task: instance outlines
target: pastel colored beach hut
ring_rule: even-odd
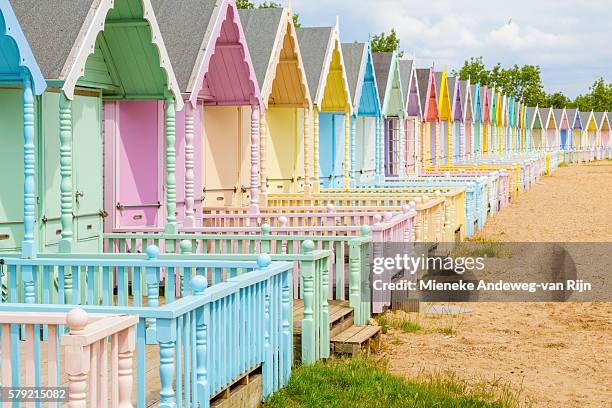
[[[601,150],[605,147],[605,148],[609,147],[610,139],[610,127],[609,114],[606,112],[594,112],[594,118],[597,125],[598,131],[596,146]],[[599,159],[601,159],[601,153],[599,153]]]
[[[452,103],[446,70],[435,73],[436,89],[437,94],[436,97],[438,105],[440,129],[439,138],[439,149],[438,162],[442,165],[451,165],[451,155],[450,151],[452,128]]]
[[[544,128],[542,118],[540,114],[540,110],[537,105],[536,107],[528,107],[528,111],[527,118],[528,119],[527,128],[529,137],[528,138],[528,148],[538,151],[545,147],[545,143]]]
[[[210,206],[253,205],[258,204],[259,180],[259,129],[260,109],[259,87],[236,6],[233,0],[185,0],[177,3],[160,0],[153,0],[163,37],[169,45],[170,58],[177,73],[178,82],[186,104],[185,112],[177,116],[176,177],[166,189],[176,195],[176,216],[169,217],[166,223],[166,231],[176,230],[177,226],[183,223],[187,226],[196,225],[199,221],[201,205]]]
[[[558,124],[555,117],[554,112],[552,107],[546,108],[541,111],[542,117],[544,120],[545,133],[546,135],[545,146],[547,150],[558,150],[559,143],[558,138]]]
[[[404,176],[406,171],[405,156],[404,157],[405,145],[404,123],[405,115],[404,104],[397,53],[395,52],[377,52],[373,54],[374,65],[375,69],[377,82],[379,89],[379,98],[383,117],[384,117],[384,156],[384,175],[389,177]]]
[[[579,149],[580,145],[581,130],[582,126],[581,124],[579,110],[575,108],[566,109],[566,115],[568,122],[568,132],[567,146],[569,150],[575,150]]]
[[[113,0],[69,2],[56,0],[43,2],[23,0],[14,3],[14,8],[49,86],[36,105],[38,118],[40,163],[38,211],[41,249],[62,252],[99,250],[103,219],[125,217],[127,222],[161,224],[165,216],[163,211],[164,193],[162,186],[174,178],[172,166],[174,160],[171,148],[165,158],[168,171],[164,178],[164,160],[158,144],[165,136],[168,146],[173,145],[175,129],[175,112],[184,106],[150,0]],[[169,189],[165,192],[166,210],[173,210],[174,193]],[[114,177],[104,177],[102,168],[115,170]],[[103,184],[105,193],[116,193],[112,203],[103,195]],[[155,113],[154,120],[146,121],[148,112]],[[175,211],[168,211],[170,217]]]
[[[298,41],[306,73],[307,81],[313,105],[313,183],[314,191],[318,191],[320,187],[341,187],[346,189],[350,187],[350,119],[352,112],[352,106],[339,37],[338,21],[334,27],[321,27],[297,28]]]
[[[580,147],[582,149],[590,149],[596,145],[597,133],[597,123],[593,111],[585,112],[579,111],[580,121],[583,127],[582,128]]]
[[[482,125],[481,137],[480,156],[484,155],[488,153],[488,146],[490,145],[491,125],[491,120],[490,97],[491,93],[486,85],[480,88],[480,97],[482,105],[483,124]]]
[[[342,51],[350,93],[352,100],[353,112],[351,118],[351,152],[350,156],[351,182],[353,186],[362,182],[372,181],[375,177],[377,168],[376,161],[378,157],[376,153],[379,137],[379,129],[381,129],[381,111],[372,55],[369,43],[342,43]]]
[[[451,105],[451,115],[449,149],[450,163],[456,163],[461,159],[462,144],[464,140],[464,109],[462,95],[460,90],[461,86],[460,82],[457,77],[454,76],[447,79],[448,86]]]
[[[0,146],[0,172],[3,176],[2,189],[0,196],[0,252],[21,250],[24,257],[34,257],[37,251],[37,239],[36,178],[40,171],[37,156],[41,153],[36,134],[35,97],[42,94],[47,86],[41,71],[14,12],[8,0],[0,0],[0,106]]]
[[[571,144],[571,134],[570,123],[568,119],[567,112],[565,108],[562,109],[556,108],[552,110],[554,117],[559,129],[559,149],[566,150]]]
[[[474,85],[470,85],[470,90],[472,98],[472,104],[469,109],[472,113],[473,120],[472,133],[473,137],[472,150],[472,157],[479,157],[481,153],[483,133],[483,107],[482,100],[483,92],[479,81]]]
[[[407,175],[419,175],[420,152],[421,151],[420,142],[420,127],[422,116],[422,110],[416,70],[416,65],[414,60],[401,60],[400,58],[399,63],[400,76],[403,94],[405,101],[405,109],[406,114],[404,127],[405,131],[405,159]]]
[[[421,107],[423,111],[421,131],[421,152],[422,167],[433,166],[438,166],[438,155],[439,145],[438,136],[440,132],[440,127],[437,97],[437,87],[433,68],[417,68],[417,82],[419,93]]]
[[[459,142],[459,160],[471,159],[473,157],[474,137],[474,126],[473,101],[472,87],[469,80],[459,80],[458,83],[460,94],[460,98],[462,106],[462,111],[463,115],[460,127]]]
[[[267,9],[240,10],[239,12],[260,90],[262,106],[260,118],[259,153],[261,196],[258,203],[265,204],[268,193],[303,192],[309,193],[311,185],[312,142],[310,134],[311,100],[291,10],[287,8],[265,8]],[[251,166],[257,165],[252,161]]]
[[[487,88],[487,102],[488,114],[489,114],[487,138],[485,145],[485,154],[490,154],[495,152],[496,140],[498,136],[497,121],[498,123],[498,110],[497,112],[498,100],[497,102],[498,96],[494,87],[490,87],[492,88]]]

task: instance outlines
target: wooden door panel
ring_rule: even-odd
[[[14,250],[20,247],[23,236],[23,188],[24,184],[23,169],[23,114],[21,97],[22,93],[20,89],[1,89],[0,94],[0,137],[0,174],[2,178],[0,193],[0,250]]]

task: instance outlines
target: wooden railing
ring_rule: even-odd
[[[150,277],[169,265],[179,268],[191,268],[197,271],[179,298],[161,303],[151,288],[156,286],[154,281],[149,281],[147,305],[119,306],[110,303],[100,306],[87,304],[80,306],[91,315],[111,313],[138,317],[134,350],[136,361],[136,406],[143,407],[159,401],[159,407],[192,406],[208,406],[210,399],[245,374],[261,366],[264,398],[286,384],[290,376],[293,351],[292,329],[291,262],[272,262],[267,254],[260,254],[255,262],[235,262],[232,268],[231,263],[151,259],[145,260],[122,260],[4,259],[4,267],[10,270],[20,269],[23,277],[24,269],[35,270],[24,274],[51,274],[50,266],[79,267],[100,266],[99,272],[116,270],[126,264],[131,265],[133,271],[143,268]],[[0,306],[3,313],[66,313],[75,306],[49,303],[33,303],[40,298],[26,289],[28,303],[4,303]],[[208,287],[204,271],[215,266],[224,269],[245,270],[250,272],[229,276],[223,281]],[[323,312],[322,307],[310,304],[304,318],[305,327],[314,329],[315,312]],[[35,280],[25,279],[24,288],[33,288]],[[76,346],[84,341],[72,340],[67,345]],[[316,335],[306,333],[306,338],[319,339]],[[151,369],[157,369],[158,375],[150,376]],[[82,374],[78,389],[83,391]],[[42,286],[43,292],[49,292],[49,286]],[[127,346],[122,353],[129,353],[131,348]],[[318,315],[318,321],[324,321],[324,316]],[[158,358],[146,358],[156,354]],[[90,389],[87,394],[92,398],[92,394]],[[85,403],[76,406],[91,406]]]
[[[159,257],[163,259],[171,259],[173,254],[181,254],[180,259],[237,259],[254,258],[259,253],[267,253],[275,260],[289,261],[294,262],[293,285],[294,298],[303,298],[303,270],[306,264],[318,262],[324,265],[314,269],[329,276],[323,293],[327,293],[327,299],[348,300],[354,310],[355,322],[359,324],[366,324],[370,316],[370,307],[367,296],[369,290],[369,267],[372,238],[371,228],[365,226],[360,228],[360,236],[338,236],[274,233],[269,225],[263,225],[257,234],[235,235],[203,234],[139,234],[135,233],[117,234],[104,234],[104,247],[109,254],[122,254],[137,252],[151,244],[158,244],[164,254]],[[309,241],[314,245],[311,253]],[[113,258],[117,255],[105,255]]]
[[[70,407],[89,407],[94,408],[111,406],[128,407],[132,406],[133,365],[132,361],[138,317],[133,315],[103,314],[89,315],[82,309],[74,309],[69,312],[50,312],[48,308],[38,308],[35,312],[26,306],[12,305],[8,308],[3,306],[0,312],[1,337],[2,341],[0,346],[2,377],[2,387],[56,387],[55,395],[49,394],[50,400],[57,399],[68,401]],[[64,390],[58,387],[67,386],[67,395],[63,395]],[[66,326],[70,329],[67,334],[63,334]]]

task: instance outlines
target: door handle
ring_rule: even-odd
[[[84,197],[84,193],[80,191],[77,190],[75,193],[75,198],[77,202],[82,198]]]

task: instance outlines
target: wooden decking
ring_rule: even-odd
[[[336,335],[331,338],[332,352],[339,354],[350,354],[354,356],[358,355],[363,352],[368,354],[375,348],[379,346],[381,328],[380,326],[358,325],[354,325],[346,330]]]

